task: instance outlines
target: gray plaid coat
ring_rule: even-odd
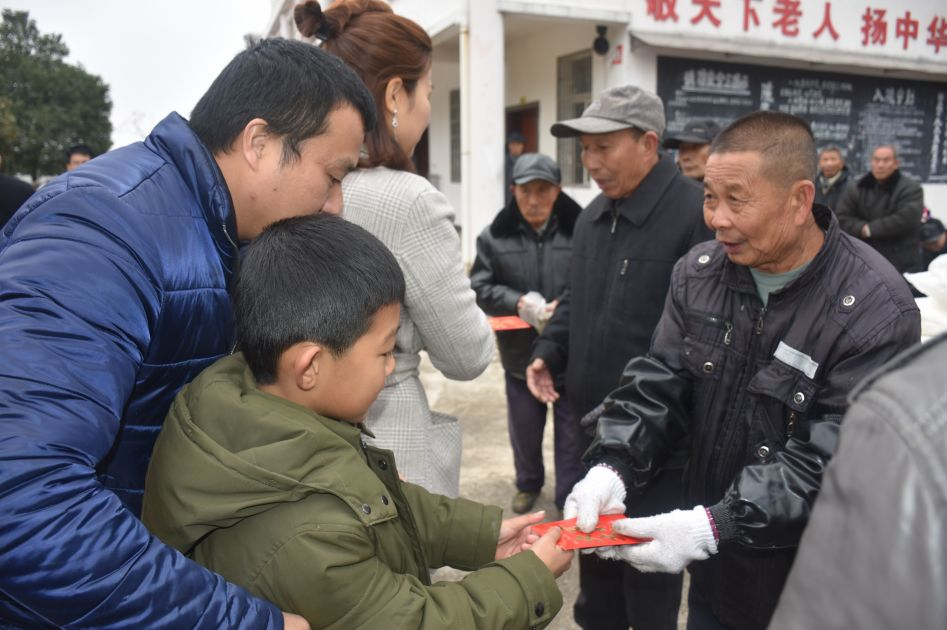
[[[401,473],[408,480],[436,493],[457,497],[458,492],[461,448],[461,430],[457,418],[431,411],[418,375],[421,349],[427,352],[433,365],[450,380],[473,380],[485,370],[494,352],[493,334],[485,315],[478,307],[461,259],[460,242],[453,223],[454,213],[447,199],[424,178],[411,173],[379,167],[352,172],[343,181],[344,217],[373,233],[395,254],[405,276],[406,296],[395,344],[396,367],[369,413],[366,424],[375,435],[374,445],[393,450]]]

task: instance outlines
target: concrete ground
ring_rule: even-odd
[[[512,455],[507,431],[503,371],[497,356],[482,376],[470,382],[449,381],[433,368],[425,356],[421,366],[421,378],[433,409],[459,417],[463,427],[463,449],[460,488],[462,497],[502,507],[506,516],[511,515],[510,502],[515,491]],[[551,630],[579,630],[573,619],[572,607],[578,592],[578,563],[574,560],[572,566],[558,581],[564,600],[563,608],[554,621],[547,627]],[[547,481],[535,508],[547,510],[551,521],[558,516],[553,502],[552,433],[550,420],[544,442],[545,460],[547,464]],[[437,572],[435,579],[459,579],[463,573],[449,569],[443,569]],[[683,630],[686,624],[686,598],[681,610],[678,626]]]

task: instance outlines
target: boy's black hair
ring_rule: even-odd
[[[371,326],[374,316],[381,307],[402,301],[405,293],[404,277],[395,257],[377,238],[359,226],[333,215],[318,214],[281,220],[271,225],[247,247],[238,269],[233,298],[238,345],[259,384],[275,382],[279,356],[296,342],[310,341],[322,345],[337,357],[349,349]]]
[[[328,115],[339,107],[349,104],[360,113],[366,134],[375,127],[376,120],[375,105],[371,94],[356,73],[335,56],[307,43],[278,38],[263,40],[237,55],[223,70],[197,104],[192,113],[188,124],[211,153],[226,153],[247,124],[255,118],[263,118],[273,133],[283,138],[282,163],[291,163],[300,157],[299,145],[305,140],[323,133],[326,129]]]
[[[83,144],[79,144],[70,147],[65,153],[65,157],[67,162],[69,162],[74,154],[87,155],[91,159],[94,155],[92,149],[87,145]]]

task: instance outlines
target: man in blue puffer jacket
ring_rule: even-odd
[[[340,179],[356,165],[364,133],[375,125],[374,103],[363,83],[337,59],[306,43],[267,39],[236,56],[195,107],[190,123],[172,112],[143,142],[110,152],[48,185],[19,211],[0,233],[0,608],[0,627],[279,628],[300,622],[202,568],[151,536],[138,519],[149,454],[171,401],[181,387],[234,346],[228,287],[238,256],[238,242],[254,238],[271,222],[288,216],[341,211]]]

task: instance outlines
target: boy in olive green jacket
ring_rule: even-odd
[[[557,548],[558,529],[538,538],[529,527],[542,518],[542,513],[501,521],[501,509],[431,494],[419,486],[400,481],[392,453],[363,444],[361,422],[395,365],[392,354],[405,284],[394,256],[370,233],[337,217],[320,215],[287,219],[273,225],[246,249],[232,296],[240,353],[213,364],[177,396],[159,437],[147,477],[142,520],[163,541],[257,595],[306,618],[313,628],[421,628],[482,629],[546,627],[563,603],[554,579],[568,567],[572,554]],[[460,581],[431,584],[428,570],[445,565],[473,572]]]

